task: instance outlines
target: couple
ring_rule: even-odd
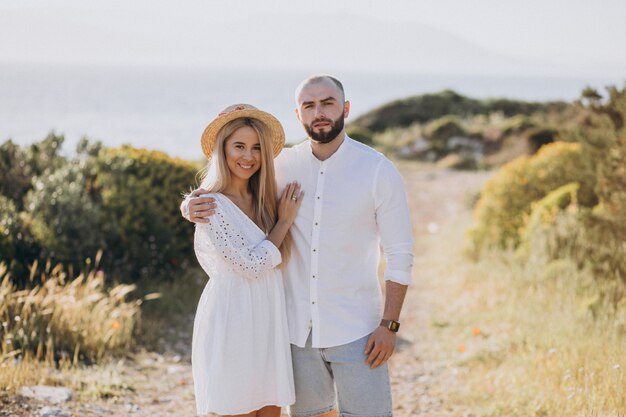
[[[227,107],[203,132],[202,149],[210,163],[201,187],[185,199],[180,207],[184,217],[196,224],[195,249],[199,262],[210,278],[200,299],[194,325],[192,361],[197,410],[200,415],[211,412],[223,415],[280,416],[280,407],[288,406],[291,417],[336,416],[345,416],[384,417],[393,415],[387,361],[394,351],[400,312],[411,276],[413,242],[408,208],[402,178],[392,163],[380,153],[346,136],[343,124],[351,109],[340,82],[328,74],[306,78],[296,89],[296,113],[310,140],[284,150],[284,131],[276,118],[247,104]],[[381,244],[386,258],[384,303],[377,273]]]

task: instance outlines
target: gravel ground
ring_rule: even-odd
[[[448,346],[438,340],[434,322],[439,319],[436,306],[446,301],[446,280],[454,270],[450,265],[450,252],[459,250],[464,230],[470,222],[469,201],[490,174],[485,173],[425,170],[410,164],[402,164],[401,169],[404,175],[410,203],[415,234],[415,249],[414,284],[410,287],[402,314],[397,350],[390,362],[395,417],[441,416],[470,417],[469,413],[449,395],[460,390],[455,363],[456,346]],[[80,397],[59,405],[52,405],[18,396],[0,398],[0,416],[134,416],[138,417],[179,416],[195,416],[195,410],[189,353],[178,347],[177,354],[138,353],[132,359],[121,362],[115,367],[113,379],[120,382],[110,384],[116,388],[109,398],[86,401]]]

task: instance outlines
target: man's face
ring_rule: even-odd
[[[340,92],[331,80],[325,80],[317,83],[310,84],[304,87],[298,96],[298,107],[296,110],[299,120],[310,138],[315,141],[322,143],[328,143],[335,139],[344,129],[344,119],[348,116],[349,102],[344,103]]]

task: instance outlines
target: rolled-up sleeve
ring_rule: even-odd
[[[411,274],[413,263],[413,237],[410,216],[404,184],[401,175],[389,159],[384,159],[378,166],[378,170],[374,186],[374,195],[376,215],[376,220],[386,262],[386,268],[384,274],[384,279],[401,284],[408,286],[411,282]]]

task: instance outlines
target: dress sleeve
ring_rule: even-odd
[[[282,260],[280,252],[272,242],[266,239],[260,242],[253,242],[248,239],[241,229],[242,227],[232,220],[223,209],[220,204],[208,223],[196,224],[194,243],[195,252],[199,262],[207,273],[215,268],[214,263],[220,260],[226,263],[238,274],[251,279],[258,278],[262,272],[275,268]]]

